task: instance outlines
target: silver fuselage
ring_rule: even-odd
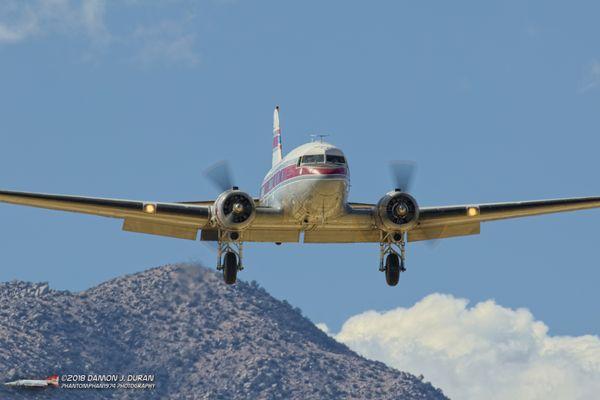
[[[7,386],[11,386],[30,387],[45,387],[49,386],[49,384],[47,380],[35,380],[25,379],[23,380],[19,380],[11,382],[8,382],[3,385]]]
[[[283,210],[285,219],[293,223],[298,223],[307,227],[323,225],[329,220],[338,218],[345,212],[350,179],[347,162],[343,164],[324,162],[300,164],[301,157],[307,155],[332,155],[343,156],[342,151],[330,144],[321,142],[313,142],[301,146],[293,150],[269,171],[263,181],[261,188],[260,205],[271,207]]]

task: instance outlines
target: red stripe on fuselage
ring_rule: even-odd
[[[274,133],[273,141],[272,146],[274,148],[281,146],[281,132],[278,128]]]
[[[347,176],[347,169],[344,167],[325,167],[303,166],[299,167],[293,164],[276,171],[267,181],[265,181],[261,187],[261,191],[262,197],[281,184],[295,177],[307,175],[342,175]]]

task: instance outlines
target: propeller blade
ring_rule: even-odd
[[[427,240],[423,243],[431,250],[432,250],[436,249],[439,245],[441,241],[440,236],[441,238],[441,233],[436,235],[432,234],[426,234]]]
[[[225,222],[230,225],[236,224],[235,223],[234,219],[235,217],[235,216],[233,212],[231,213],[225,217]]]
[[[393,161],[389,164],[391,175],[395,185],[395,188],[399,189],[404,192],[410,192],[411,187],[416,170],[416,163],[412,161]]]
[[[222,192],[231,189],[234,185],[230,166],[228,161],[223,160],[214,164],[208,168],[204,171],[204,175],[216,188]]]

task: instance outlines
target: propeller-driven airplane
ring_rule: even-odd
[[[58,375],[53,375],[45,379],[25,379],[4,383],[5,386],[17,387],[34,388],[57,387],[59,386],[59,379]]]
[[[207,171],[207,175],[223,192],[213,201],[187,202],[164,202],[127,200],[9,191],[0,191],[0,201],[8,203],[124,219],[123,230],[192,240],[196,240],[199,231],[201,241],[213,241],[217,243],[217,269],[222,271],[226,284],[235,284],[238,271],[243,269],[242,258],[243,242],[262,242],[347,243],[368,242],[379,243],[379,270],[385,273],[387,283],[392,286],[397,285],[401,271],[405,271],[405,248],[407,242],[420,241],[479,234],[481,222],[600,207],[600,197],[590,197],[503,203],[475,204],[435,207],[420,207],[414,197],[408,193],[414,168],[413,164],[398,162],[391,164],[395,187],[374,204],[348,202],[348,195],[350,178],[348,163],[341,149],[320,140],[299,146],[283,157],[278,106],[274,112],[272,167],[263,180],[259,198],[254,198],[231,183],[227,165],[222,163]]]

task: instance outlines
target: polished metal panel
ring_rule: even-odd
[[[166,224],[130,218],[125,218],[122,229],[125,231],[150,234],[191,240],[196,240],[198,231],[198,228],[193,228],[186,226],[171,224]]]
[[[310,231],[306,231],[304,234],[304,243],[348,243],[371,242],[379,242],[381,237],[379,230],[360,230],[338,229],[325,229],[321,229]]]
[[[242,240],[248,242],[276,242],[280,243],[299,242],[300,232],[299,230],[292,230],[284,229],[278,228],[280,229],[249,229],[242,232]]]
[[[210,208],[205,206],[190,205],[175,203],[166,203],[86,197],[10,191],[0,191],[0,202],[50,209],[96,215],[115,218],[134,218],[142,220],[170,223],[175,223],[195,227],[201,227],[207,224],[210,219]],[[156,206],[154,212],[150,213],[144,211],[144,205],[150,203]]]
[[[438,207],[430,207],[422,208],[419,220],[418,227],[424,227],[466,223],[471,222],[481,222],[512,218],[546,214],[587,209],[600,207],[600,197],[584,197],[580,198],[572,198],[518,202],[493,203]],[[478,213],[470,215],[469,210],[473,208],[477,209]]]
[[[408,241],[411,242],[429,240],[434,240],[459,236],[476,235],[480,233],[480,222],[472,222],[474,223],[459,224],[436,226],[425,228],[416,228],[408,232]]]

